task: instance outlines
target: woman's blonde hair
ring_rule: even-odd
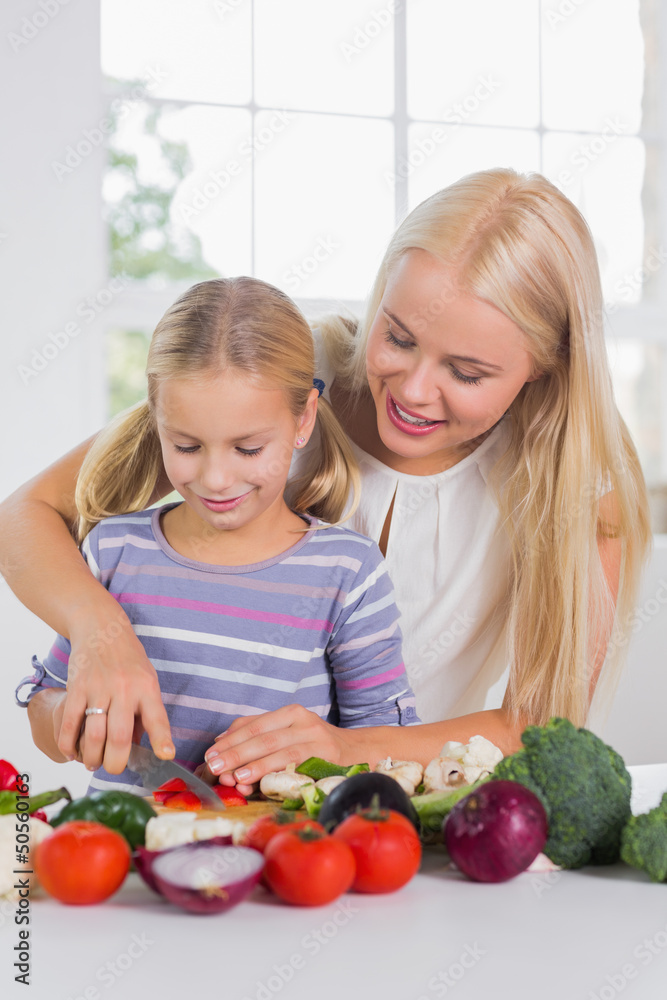
[[[390,242],[371,293],[366,313],[356,337],[349,322],[331,316],[320,322],[330,354],[353,393],[367,392],[365,357],[367,339],[393,269],[409,250],[425,250],[452,271],[460,291],[492,304],[520,327],[540,378],[524,385],[508,410],[510,444],[493,471],[491,481],[511,544],[513,573],[508,583],[507,608],[510,673],[504,704],[514,719],[542,724],[553,715],[564,716],[581,726],[587,718],[598,655],[607,648],[604,672],[607,700],[615,685],[651,534],[646,489],[636,451],[614,401],[603,331],[604,310],[598,266],[591,233],[579,210],[552,184],[539,174],[521,175],[507,168],[474,173],[425,200],[404,220]],[[614,601],[605,578],[598,549],[598,536],[621,539],[622,555],[614,629]],[[614,511],[607,523],[600,516],[599,499],[611,489],[606,505]]]
[[[316,375],[312,332],[300,310],[281,290],[249,276],[204,281],[187,290],[167,311],[154,330],[147,361],[148,398],[118,416],[96,439],[85,460],[77,482],[76,501],[79,516],[78,535],[81,542],[94,525],[105,517],[147,508],[164,473],[160,441],[156,430],[155,411],[157,391],[163,379],[209,379],[231,370],[244,376],[261,388],[282,390],[296,422],[304,411]],[[308,512],[327,521],[339,521],[352,492],[351,515],[358,501],[359,475],[352,449],[328,402],[322,396],[318,402],[319,447],[312,449],[304,472],[290,487],[290,507],[299,512]]]

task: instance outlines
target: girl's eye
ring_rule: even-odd
[[[466,376],[459,371],[453,365],[449,365],[453,376],[458,380],[470,385],[479,385],[481,380],[481,376],[474,377]]]
[[[261,453],[263,446],[253,449],[249,449],[237,448],[240,454],[248,456],[255,456]]]
[[[197,451],[199,446],[189,446],[185,447],[177,445],[174,445],[175,450],[180,453],[191,454]]]
[[[401,340],[395,336],[391,329],[388,329],[385,334],[385,340],[390,344],[401,349],[408,350],[412,348],[413,344],[408,341]]]

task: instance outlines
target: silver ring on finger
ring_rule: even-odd
[[[107,709],[100,708],[96,707],[89,707],[91,708],[86,708],[85,712],[85,716],[99,715],[103,715],[107,714]]]

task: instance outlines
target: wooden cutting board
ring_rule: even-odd
[[[220,817],[234,821],[240,821],[249,826],[259,817],[276,812],[280,807],[280,803],[266,800],[254,800],[243,806],[228,807],[225,811],[217,811],[204,808],[192,814],[199,818],[208,819]],[[153,807],[158,814],[171,813],[176,812],[163,805],[152,802]],[[299,812],[294,815],[302,818],[305,813]]]

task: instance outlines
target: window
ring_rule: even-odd
[[[609,349],[618,403],[638,446],[645,473],[657,496],[667,477],[666,282],[660,144],[664,130],[658,102],[662,13],[656,0],[377,0],[343,0],[327,5],[297,0],[102,0],[102,58],[114,120],[104,192],[110,233],[110,270],[133,278],[131,292],[110,309],[110,410],[127,405],[129,387],[113,374],[141,355],[155,322],[184,286],[216,274],[253,274],[284,288],[310,316],[330,307],[360,312],[389,236],[407,211],[434,191],[470,171],[504,164],[545,173],[577,204],[589,222],[596,241],[609,317]]]

